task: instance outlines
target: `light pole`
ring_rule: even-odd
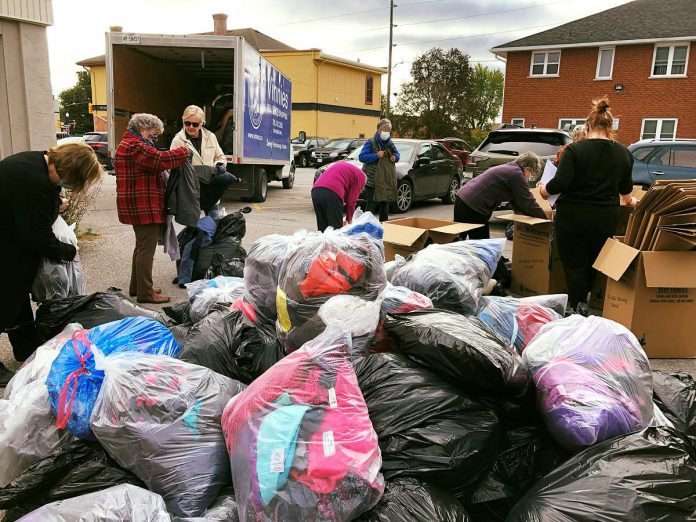
[[[392,60],[393,38],[393,13],[395,5],[393,0],[390,0],[390,11],[389,34],[388,64],[388,68],[387,91],[386,103],[385,116],[388,118],[390,114],[391,82],[392,70]]]

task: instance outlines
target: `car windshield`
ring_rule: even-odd
[[[338,148],[342,149],[346,148],[350,144],[352,140],[348,139],[336,139],[338,140],[334,140],[327,142],[324,146],[324,147],[329,148]]]
[[[557,133],[509,132],[501,132],[497,133],[491,133],[478,150],[482,152],[504,154],[513,156],[517,156],[525,152],[531,151],[541,156],[548,156],[555,155],[559,148],[567,142],[564,134]]]
[[[89,142],[96,142],[100,141],[102,135],[98,134],[85,134],[84,137],[84,141]]]

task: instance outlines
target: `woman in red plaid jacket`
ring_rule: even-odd
[[[154,115],[142,113],[132,116],[116,152],[114,162],[117,185],[117,205],[119,221],[133,226],[135,238],[130,285],[130,296],[136,296],[139,303],[167,303],[171,298],[161,295],[161,289],[153,289],[152,272],[153,262],[159,234],[160,226],[166,222],[165,202],[166,182],[163,171],[177,167],[185,163],[189,158],[190,153],[186,147],[160,151],[155,146],[158,135],[164,131],[162,121]]]

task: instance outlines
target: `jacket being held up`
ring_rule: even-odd
[[[179,147],[186,147],[193,153],[192,160],[193,166],[203,165],[212,166],[219,163],[227,165],[227,159],[218,142],[215,134],[200,126],[201,137],[201,153],[198,152],[189,139],[184,129],[180,130],[173,139],[170,148],[173,149]]]

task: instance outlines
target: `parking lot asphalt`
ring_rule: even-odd
[[[134,235],[130,226],[119,223],[116,210],[116,185],[114,176],[105,175],[95,206],[84,218],[81,227],[83,232],[88,230],[97,235],[84,237],[80,243],[80,256],[86,278],[87,292],[103,291],[110,287],[117,287],[127,291],[134,243]],[[316,225],[310,195],[314,169],[297,169],[294,188],[286,191],[279,182],[269,184],[267,201],[263,203],[247,203],[236,201],[224,201],[227,211],[231,212],[245,206],[251,206],[252,212],[246,215],[248,231],[243,243],[247,250],[256,239],[272,233],[290,234],[300,229],[316,230]],[[153,270],[153,280],[156,287],[160,287],[165,295],[171,296],[173,302],[187,299],[186,290],[170,284],[176,273],[175,265],[159,247],[156,253]],[[453,216],[453,206],[442,204],[440,200],[435,199],[415,204],[408,212],[397,217],[418,216],[451,220]],[[681,370],[696,375],[696,359],[666,359],[651,361],[653,368],[671,372]],[[3,334],[0,338],[0,361],[12,369],[16,369],[20,366],[13,358],[7,336]],[[494,218],[491,223],[492,236],[502,237],[506,222]],[[511,258],[512,243],[508,240],[504,253],[506,257]],[[162,306],[146,305],[156,309]]]

